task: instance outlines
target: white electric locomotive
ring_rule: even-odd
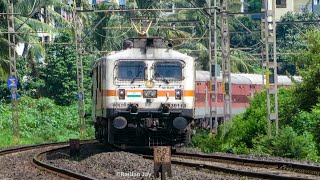
[[[92,76],[93,82],[92,114],[96,132],[96,139],[119,146],[144,146],[167,145],[176,146],[190,141],[190,124],[194,116],[194,107],[195,73],[194,58],[171,49],[171,45],[166,43],[162,38],[154,38],[143,37],[139,38],[134,38],[124,44],[124,50],[105,56],[95,63]]]

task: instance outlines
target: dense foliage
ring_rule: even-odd
[[[308,32],[306,39],[309,45],[308,50],[304,53],[303,53],[296,57],[296,63],[302,68],[299,72],[302,77],[303,82],[298,85],[296,89],[296,93],[298,94],[297,101],[298,107],[304,110],[309,111],[319,102],[320,92],[320,63],[319,65],[320,59],[320,41],[319,43],[320,35],[319,31]]]
[[[46,57],[43,62],[39,63],[37,75],[32,74],[30,68],[26,62],[19,58],[17,65],[18,67],[18,79],[20,79],[19,95],[26,96],[35,98],[46,97],[53,99],[57,105],[69,105],[77,100],[77,81],[76,58],[76,49],[74,45],[72,45],[72,40],[70,32],[65,31],[55,38],[54,42],[59,44],[48,45],[46,51]],[[82,57],[84,72],[84,84],[86,97],[89,98],[91,94],[90,90],[91,86],[91,76],[90,78],[91,67],[95,57],[91,55],[84,54],[83,59]],[[8,97],[8,91],[4,91],[4,95],[0,95],[3,99]]]
[[[263,91],[250,102],[250,106],[245,113],[234,118],[232,129],[227,130],[226,134],[223,134],[223,127],[219,127],[219,132],[215,137],[207,134],[209,133],[201,133],[193,138],[194,145],[207,152],[218,151],[237,153],[251,153],[273,155],[291,158],[305,159],[309,160],[320,161],[320,135],[319,131],[320,123],[320,96],[319,91],[320,87],[319,78],[320,66],[319,62],[320,58],[319,53],[320,43],[320,31],[313,31],[306,34],[306,40],[308,43],[307,51],[301,53],[300,55],[296,56],[297,62],[301,64],[303,68],[298,71],[302,78],[302,82],[297,82],[291,89],[280,89],[278,94],[279,100],[279,123],[280,131],[278,136],[272,136],[271,138],[267,136],[267,126],[266,91]],[[274,134],[275,127],[274,126],[272,134]]]
[[[250,12],[254,12],[256,13],[261,12],[262,5],[262,1],[258,0],[248,0],[247,3],[248,7],[248,11]]]
[[[21,144],[34,144],[50,142],[68,141],[71,138],[79,138],[79,122],[77,106],[75,103],[69,106],[59,106],[55,104],[52,100],[46,98],[34,99],[28,97],[24,97],[19,99],[19,115],[21,138]],[[0,102],[0,147],[5,147],[11,145],[12,132],[11,129],[12,125],[11,116],[11,104],[7,104]],[[86,131],[85,138],[93,138],[94,131],[93,127],[88,120],[86,124]]]
[[[289,12],[283,16],[282,16],[280,21],[277,25],[277,45],[278,59],[279,65],[278,73],[283,74],[289,73],[293,75],[293,74],[297,74],[296,68],[296,64],[293,58],[299,53],[307,49],[309,44],[306,40],[306,35],[308,31],[316,30],[319,28],[319,24],[315,23],[316,20],[319,19],[318,15],[305,11],[306,12],[296,13]],[[297,24],[292,22],[297,21]]]
[[[279,116],[280,130],[278,136],[272,136],[270,139],[267,135],[266,106],[266,92],[263,92],[256,96],[245,113],[234,118],[233,125],[224,135],[223,132],[223,127],[219,127],[218,133],[216,136],[208,135],[208,132],[203,132],[196,135],[193,139],[194,146],[199,148],[206,152],[212,152],[217,151],[240,154],[246,153],[281,156],[284,157],[320,161],[319,136],[319,131],[315,128],[319,126],[320,121],[316,113],[319,113],[320,109],[316,108],[310,113],[304,111],[300,111],[292,113],[290,109],[286,109],[287,105],[293,97],[293,90],[280,89],[279,100],[280,112]],[[290,121],[285,121],[285,119],[289,117]],[[273,134],[275,134],[274,127],[273,128]]]

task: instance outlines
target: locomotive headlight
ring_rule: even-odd
[[[119,95],[118,93],[119,99],[125,99],[125,89],[119,89]]]
[[[143,97],[146,98],[157,98],[157,90],[143,90]]]
[[[175,99],[181,100],[182,94],[182,90],[180,89],[176,89],[175,92]]]

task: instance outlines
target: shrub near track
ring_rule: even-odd
[[[47,98],[34,99],[27,97],[23,97],[19,99],[19,112],[20,142],[22,144],[35,144],[53,142],[67,141],[71,138],[79,138],[79,120],[78,115],[77,104],[75,103],[69,106],[60,106],[56,105],[53,101]],[[11,111],[11,104],[0,103],[0,147],[6,147],[11,145],[12,130]],[[92,138],[94,134],[94,130],[92,126],[88,123],[86,123],[86,138]]]
[[[219,126],[219,133],[214,137],[209,136],[208,133],[202,133],[195,136],[193,140],[195,146],[209,152],[218,151],[236,153],[249,153],[273,155],[291,158],[311,160],[320,162],[320,83],[320,31],[312,31],[307,33],[304,37],[307,43],[307,49],[302,49],[298,55],[291,57],[297,66],[299,75],[303,78],[301,82],[295,82],[291,89],[279,89],[278,97],[279,111],[279,135],[275,137],[275,126],[272,131],[273,136],[271,138],[267,136],[267,123],[266,92],[264,91],[254,97],[249,106],[243,114],[235,117],[233,122],[233,126],[227,130],[226,134],[222,134],[224,128]]]
[[[193,145],[205,152],[225,152],[239,154],[256,154],[271,155],[299,159],[312,160],[318,162],[320,161],[319,153],[317,146],[319,143],[319,130],[315,129],[320,125],[319,117],[320,113],[320,106],[315,107],[312,112],[300,111],[293,112],[290,102],[293,96],[293,89],[279,89],[279,124],[280,128],[278,137],[272,136],[270,139],[267,135],[266,105],[266,92],[264,91],[256,96],[251,102],[249,107],[244,114],[239,115],[233,118],[233,124],[232,128],[227,130],[225,135],[223,132],[223,124],[219,126],[218,134],[214,137],[207,132],[200,132],[193,137]],[[273,134],[275,134],[274,127],[273,128]]]

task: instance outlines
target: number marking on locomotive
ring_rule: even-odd
[[[186,104],[184,103],[170,103],[169,106],[171,108],[186,108]]]
[[[122,108],[126,108],[127,107],[127,103],[126,102],[123,102],[119,103],[113,103],[113,107]]]

